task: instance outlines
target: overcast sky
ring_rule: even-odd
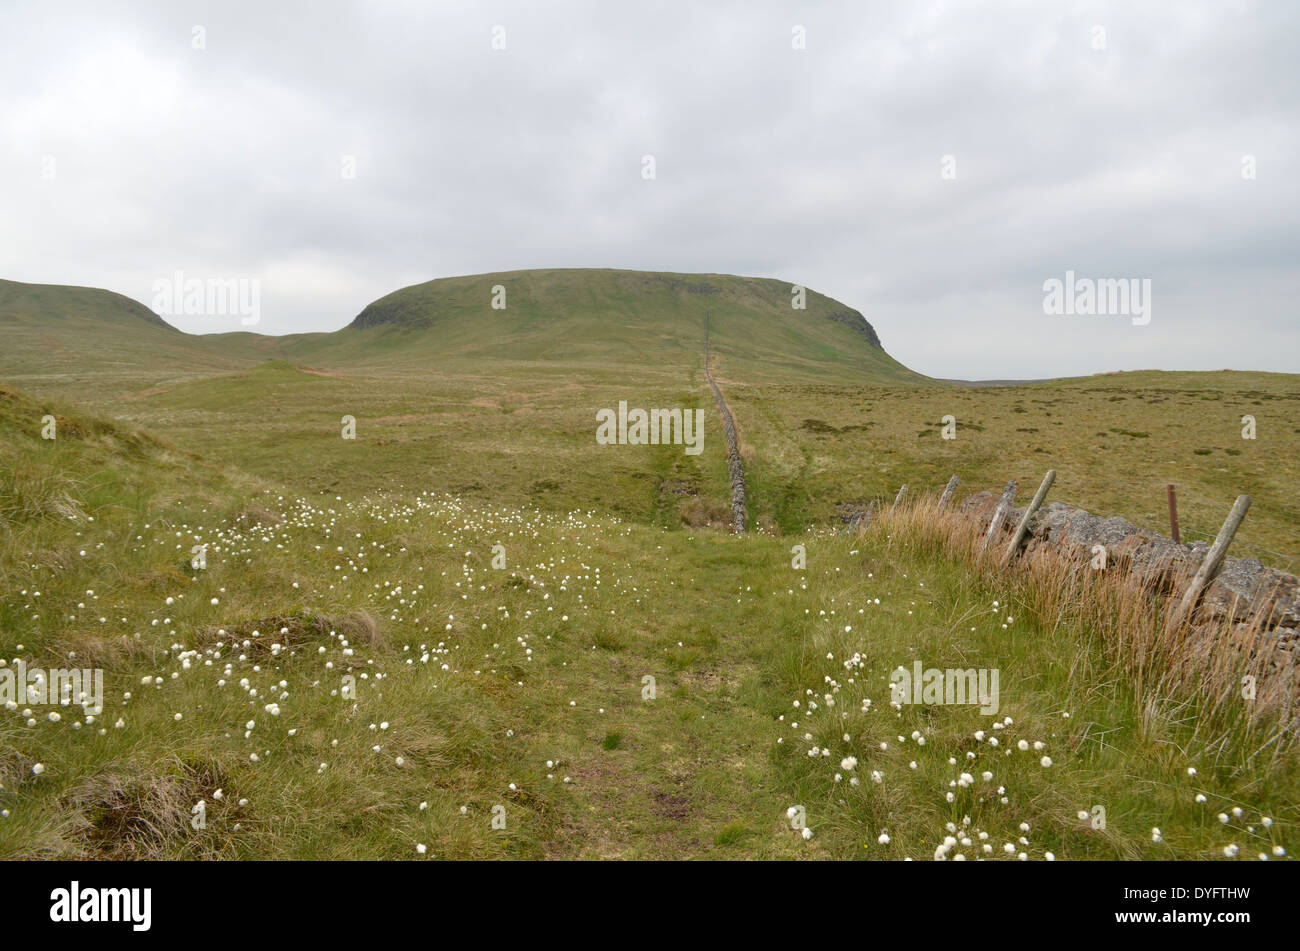
[[[0,11],[0,278],[108,287],[149,304],[158,277],[245,278],[261,281],[261,333],[337,329],[387,291],[435,277],[533,267],[597,267],[733,273],[799,282],[864,312],[893,356],[927,375],[966,378],[1040,377],[1137,368],[1300,370],[1300,55],[1300,4],[1235,2],[543,3],[6,2]],[[1150,279],[1151,318],[1045,315],[1044,281],[1076,277]],[[237,317],[168,318],[194,333],[241,329]],[[654,179],[643,177],[645,155],[654,155]]]

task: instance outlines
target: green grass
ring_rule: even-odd
[[[65,707],[60,721],[12,712],[3,725],[4,856],[87,856],[416,858],[419,843],[434,857],[926,857],[966,815],[1000,849],[1009,841],[1034,858],[1202,857],[1234,842],[1252,852],[1288,842],[1297,821],[1293,761],[1200,733],[1172,701],[1151,712],[1096,640],[1052,635],[1054,623],[918,541],[811,534],[796,539],[672,531],[580,513],[562,516],[472,504],[436,493],[312,502],[217,485],[210,498],[175,499],[161,468],[158,489],[139,509],[119,496],[71,496],[84,517],[35,523],[44,554],[30,561],[21,527],[6,539],[3,657],[105,666],[108,703],[92,723]],[[999,667],[1005,739],[1046,743],[1054,765],[1041,768],[1037,752],[1005,756],[972,738],[991,721],[966,706],[889,709],[888,671],[917,657],[934,666]],[[804,805],[813,837],[805,842],[783,817],[791,805]],[[946,802],[949,781],[988,770],[995,775]],[[1074,817],[1099,804],[1108,812],[1104,835]],[[205,571],[187,566],[191,542],[209,544]],[[790,568],[794,540],[808,547],[808,570]],[[207,828],[192,829],[190,807],[205,800]],[[1225,827],[1214,817],[1236,805],[1246,812]],[[490,568],[494,544],[505,545],[506,568]],[[355,699],[341,696],[344,672],[355,677]],[[493,828],[494,807],[504,808],[505,828]],[[64,460],[91,448],[66,446]]]
[[[1295,557],[1296,377],[1272,374],[1125,374],[1019,387],[959,387],[916,379],[832,317],[839,305],[810,294],[807,326],[785,327],[786,285],[696,276],[539,272],[460,279],[430,305],[427,285],[399,292],[380,309],[429,327],[385,325],[275,341],[246,334],[194,339],[155,326],[129,307],[109,319],[67,303],[59,289],[28,289],[9,312],[1,371],[23,389],[0,388],[0,655],[9,665],[102,667],[107,691],[103,715],[88,720],[75,706],[0,712],[0,857],[357,858],[929,858],[948,835],[968,857],[1006,858],[1197,858],[1291,847],[1299,817],[1295,752],[1271,708],[1243,707],[1224,686],[1239,660],[1222,651],[1223,671],[1183,670],[1175,655],[1135,648],[1129,617],[1088,589],[988,571],[903,514],[856,538],[832,532],[837,506],[936,488],[957,471],[967,491],[1059,470],[1053,496],[1153,527],[1164,525],[1164,482],[1177,483],[1185,533],[1213,532],[1238,491],[1256,499],[1235,549],[1283,566]],[[640,406],[705,406],[705,450],[594,445],[594,411],[623,399]],[[998,716],[942,704],[890,708],[889,671],[916,658],[933,667],[998,668],[1002,681]],[[740,427],[755,533],[730,536],[726,457],[698,346],[703,306],[713,312],[714,369]],[[507,314],[472,310],[495,280],[512,282]],[[806,810],[808,840],[786,818],[793,805]],[[1239,438],[1244,413],[1257,416],[1259,439]],[[56,416],[58,439],[39,438],[44,415]],[[955,441],[937,434],[946,414],[958,419]],[[342,416],[356,417],[357,439],[341,439]],[[807,569],[792,568],[793,545],[806,546]],[[193,828],[191,808],[204,800],[205,827]],[[197,544],[207,544],[205,569],[190,563]]]
[[[1236,494],[1250,493],[1255,502],[1233,550],[1289,570],[1300,570],[1300,504],[1292,491],[1300,445],[1300,384],[1294,375],[1246,372],[1113,374],[1012,387],[955,387],[913,374],[840,320],[850,308],[810,291],[807,311],[792,311],[786,283],[726,276],[569,270],[510,272],[436,281],[400,290],[372,304],[366,313],[400,323],[274,338],[245,333],[190,336],[159,328],[138,314],[122,316],[123,299],[105,292],[15,284],[0,302],[0,321],[11,344],[0,355],[0,376],[42,398],[77,399],[109,417],[305,496],[437,488],[481,502],[556,510],[592,509],[659,526],[726,524],[727,471],[720,426],[702,370],[703,311],[712,312],[713,368],[736,417],[746,462],[752,524],[772,533],[832,524],[839,508],[892,497],[900,484],[936,489],[955,472],[969,489],[1035,485],[1048,467],[1059,472],[1053,497],[1153,528],[1167,528],[1166,483],[1175,484],[1185,538],[1212,538]],[[694,458],[660,446],[632,452],[593,447],[595,411],[623,399],[635,406],[697,406],[706,410],[705,453]],[[339,439],[342,416],[357,418],[357,441]],[[507,286],[507,310],[491,310],[491,287]],[[1257,439],[1242,439],[1241,416],[1257,417]],[[956,439],[938,435],[945,415],[956,418]]]

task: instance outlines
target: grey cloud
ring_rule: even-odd
[[[943,377],[1047,376],[1141,367],[1300,370],[1297,364],[1297,69],[1291,48],[1300,14],[1291,4],[941,3],[415,5],[152,3],[128,6],[19,4],[0,11],[7,56],[0,64],[0,277],[107,286],[148,302],[152,280],[175,271],[262,279],[264,333],[338,328],[375,297],[410,282],[454,274],[530,267],[595,266],[728,272],[786,278],[835,296],[868,314],[891,353],[920,371]],[[1042,314],[1042,282],[1071,268],[1083,276],[1152,278],[1155,316],[1147,328],[1108,318],[1053,318]],[[1242,155],[1257,156],[1258,180],[1241,180]],[[507,50],[489,49],[492,25],[506,26]],[[957,180],[940,179],[940,158],[955,155]],[[807,50],[790,49],[793,25],[807,27]],[[640,159],[655,155],[658,179],[642,181]],[[58,159],[57,179],[41,180],[43,155]],[[193,25],[206,27],[207,49],[190,48]],[[356,156],[356,180],[339,175],[343,155]],[[1091,49],[1093,25],[1106,27],[1106,50]],[[196,320],[187,330],[229,329]]]

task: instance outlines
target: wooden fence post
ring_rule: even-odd
[[[1017,481],[1012,480],[1005,486],[1002,496],[990,522],[989,528],[981,548],[981,553],[987,550],[993,539],[1000,531],[1012,507],[1019,486]]]
[[[890,512],[893,512],[897,510],[901,504],[906,494],[907,488],[907,484],[902,484],[897,494]]]
[[[850,533],[863,530],[869,526],[876,502],[872,500],[867,510],[858,512],[852,516],[848,529]]]
[[[942,514],[951,500],[959,481],[958,476],[954,473],[949,479],[939,502],[937,514]]]
[[[1226,555],[1226,551],[1233,539],[1251,504],[1251,497],[1243,494],[1238,496],[1217,537],[1205,556],[1182,599],[1170,620],[1171,627],[1176,629],[1189,619],[1199,597],[1205,587],[1216,575]]]
[[[1167,489],[1168,503],[1172,540],[1177,544],[1181,544],[1180,535],[1180,529],[1178,520],[1175,488],[1173,484],[1167,484]]]
[[[1014,557],[1020,544],[1028,531],[1030,520],[1041,505],[1053,483],[1056,476],[1056,470],[1049,470],[1046,474],[1031,502],[1025,511],[1019,523],[1012,539],[1005,552],[1002,562],[1003,567],[1009,564]]]

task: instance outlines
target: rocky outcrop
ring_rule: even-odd
[[[830,320],[843,324],[864,337],[872,347],[883,350],[878,334],[863,314],[856,310],[845,308],[833,310],[828,316]]]

